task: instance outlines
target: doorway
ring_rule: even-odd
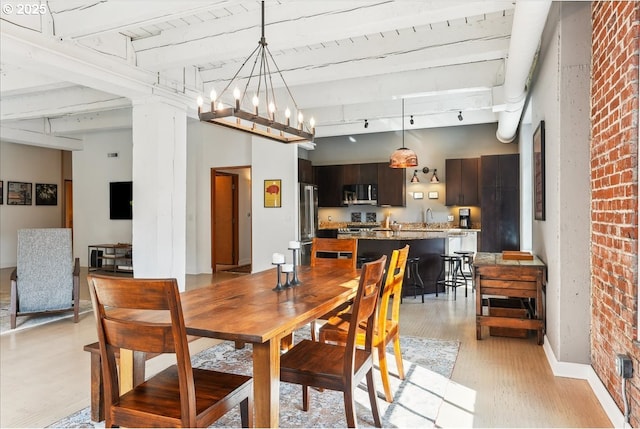
[[[228,167],[228,168],[211,169],[211,266],[213,272],[224,270],[232,270],[242,266],[250,265],[251,260],[250,239],[250,209],[251,205],[250,188],[250,167]]]

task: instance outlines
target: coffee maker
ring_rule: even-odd
[[[467,228],[467,229],[471,227],[471,223],[470,208],[460,208],[459,211],[459,227],[462,228]]]

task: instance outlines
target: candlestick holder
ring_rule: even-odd
[[[284,288],[289,288],[293,286],[291,282],[290,281],[290,274],[293,274],[289,272],[285,272],[286,280],[284,284]]]
[[[291,247],[288,249],[292,250],[293,254],[293,277],[291,281],[291,285],[294,286],[298,285],[302,283],[298,277],[297,268],[297,260],[298,262],[297,256],[299,249],[300,248],[291,248]]]
[[[275,287],[271,290],[277,291],[281,291],[285,289],[284,285],[281,282],[281,268],[283,264],[281,263],[272,263],[272,265],[276,265],[277,269],[277,283]]]

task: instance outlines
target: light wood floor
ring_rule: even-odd
[[[451,383],[436,423],[440,427],[613,427],[586,381],[553,376],[541,346],[532,338],[525,340],[485,336],[481,342],[475,339],[475,311],[473,295],[465,299],[463,291],[459,289],[457,300],[452,300],[450,295],[428,296],[423,305],[419,299],[405,298],[401,310],[401,334],[444,339],[458,339],[461,344]],[[0,427],[41,427],[49,425],[63,417],[89,405],[89,355],[81,349],[85,344],[96,341],[93,313],[85,313],[78,324],[64,320],[32,329],[0,336]],[[207,275],[187,276],[187,288],[191,289],[235,275],[223,273],[215,276]],[[10,269],[1,269],[0,274],[0,291],[8,292]],[[214,343],[204,339],[192,343],[194,353]],[[88,300],[88,290],[84,279],[80,298]]]

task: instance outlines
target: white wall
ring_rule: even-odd
[[[415,151],[418,156],[420,184],[409,183],[414,169],[406,169],[406,207],[389,209],[365,206],[346,208],[320,209],[320,221],[327,221],[330,215],[333,221],[350,221],[350,214],[354,211],[378,213],[378,221],[382,221],[387,212],[391,212],[392,218],[401,222],[424,222],[427,208],[432,208],[435,222],[446,222],[448,214],[453,214],[458,220],[458,207],[445,207],[445,160],[449,158],[468,158],[518,152],[518,144],[501,144],[495,137],[497,124],[483,124],[453,127],[413,130],[405,131],[405,146]],[[316,139],[316,149],[307,154],[313,165],[322,165],[379,162],[388,162],[392,152],[402,145],[402,132],[388,132],[353,136],[358,141],[350,142],[347,136]],[[421,172],[423,167],[436,168],[440,184],[429,183],[432,173],[425,175]],[[472,222],[481,222],[480,207],[471,208]],[[427,199],[428,191],[438,191],[440,197],[436,200]],[[413,192],[424,192],[424,200],[413,200]]]
[[[189,121],[187,131],[187,138],[188,142],[187,155],[187,273],[191,274],[200,273],[211,273],[211,196],[210,191],[211,169],[244,166],[251,166],[251,139],[249,135],[222,127],[201,123],[197,121]]]
[[[545,141],[546,220],[533,222],[532,235],[534,252],[546,262],[548,271],[548,282],[546,290],[546,334],[557,361],[589,364],[590,360],[590,248],[590,178],[589,149],[590,127],[590,61],[591,39],[590,3],[575,2],[553,3],[543,37],[542,51],[531,99],[532,111],[532,125],[534,129],[541,120],[545,120],[546,143]]]
[[[250,176],[240,180],[250,180],[252,201],[250,208],[240,206],[240,216],[246,216],[251,210],[251,255],[252,271],[258,271],[271,268],[271,256],[273,252],[286,253],[288,241],[295,239],[297,228],[297,147],[267,140],[222,127],[193,121],[188,124],[187,213],[187,273],[211,273],[211,215],[210,176],[212,168],[222,169],[232,167],[250,167]],[[264,179],[282,179],[282,208],[264,209],[263,190]],[[243,261],[247,255],[239,255]]]
[[[112,131],[88,134],[84,136],[84,150],[73,152],[74,228],[74,254],[79,257],[82,266],[88,266],[88,245],[122,242],[127,243],[132,243],[132,220],[111,220],[109,212],[109,182],[132,181],[132,139],[131,130],[126,131]],[[108,157],[108,153],[117,153],[118,157]]]
[[[5,142],[0,142],[0,178],[3,182],[3,203],[0,207],[0,268],[12,267],[16,266],[17,250],[17,230],[23,228],[37,228],[62,227],[63,190],[62,151],[58,150]],[[8,181],[12,181],[32,183],[32,205],[7,205],[7,191]],[[58,196],[58,204],[54,206],[35,206],[35,183],[57,184]]]

